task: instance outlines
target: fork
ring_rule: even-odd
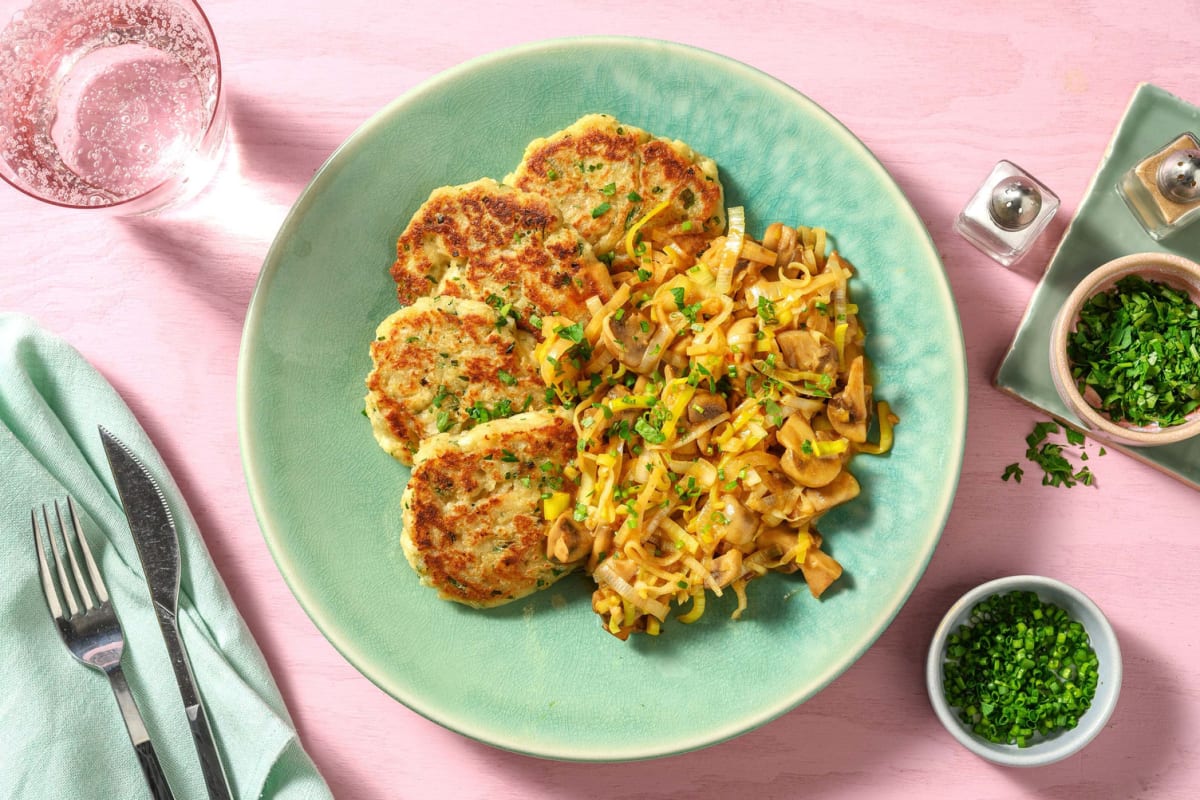
[[[36,508],[30,512],[42,586],[46,601],[64,644],[78,661],[107,675],[124,719],[125,725],[154,800],[174,800],[140,712],[121,669],[124,646],[123,632],[104,583],[81,528],[73,499],[67,497],[68,515],[86,567],[85,576],[75,555],[58,501],[53,501],[54,516],[70,570],[65,566],[47,506],[42,504],[41,514],[54,563],[54,572],[50,567]],[[72,581],[79,594],[78,601]]]

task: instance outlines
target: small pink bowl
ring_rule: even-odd
[[[1067,353],[1067,337],[1074,331],[1081,307],[1094,295],[1110,289],[1122,278],[1136,274],[1149,281],[1162,283],[1187,292],[1193,301],[1200,304],[1200,265],[1177,255],[1158,253],[1138,253],[1119,258],[1102,265],[1083,279],[1070,294],[1057,315],[1051,331],[1049,356],[1052,376],[1057,392],[1066,404],[1098,439],[1131,446],[1155,446],[1182,441],[1200,433],[1200,410],[1192,412],[1183,423],[1164,428],[1155,425],[1138,427],[1115,421],[1092,406],[1078,390],[1071,375],[1071,366]],[[1089,396],[1095,401],[1094,393],[1088,388]]]

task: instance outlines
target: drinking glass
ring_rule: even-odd
[[[213,32],[202,9],[192,0],[0,0],[0,177],[32,197],[64,207],[108,210],[118,213],[146,213],[179,203],[199,191],[215,172],[224,147],[226,123],[219,52]]]

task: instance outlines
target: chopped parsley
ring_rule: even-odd
[[[1099,410],[1116,420],[1123,420],[1140,427],[1156,424],[1163,427],[1181,424],[1188,415],[1200,408],[1200,307],[1183,291],[1133,275],[1121,279],[1111,290],[1092,296],[1081,309],[1076,329],[1068,337],[1067,352],[1073,379],[1081,391],[1089,387],[1099,395]]]
[[[1042,485],[1069,488],[1078,484],[1093,485],[1096,478],[1088,466],[1076,467],[1071,458],[1078,458],[1080,462],[1089,461],[1084,434],[1069,428],[1063,428],[1053,421],[1037,422],[1032,431],[1026,438],[1027,448],[1025,454],[1026,459],[1042,471]],[[1017,461],[1006,466],[1000,478],[1006,482],[1011,478],[1020,484],[1025,471]],[[1050,435],[1062,433],[1062,441],[1049,440]],[[1103,456],[1106,452],[1102,446],[1097,454]]]
[[[515,412],[511,399],[503,398],[490,407],[482,401],[477,401],[467,409],[467,416],[477,424],[481,424],[492,420],[505,418],[513,415]]]
[[[1024,472],[1019,463],[1015,462],[1007,465],[1002,475],[1002,479],[1006,482],[1011,478],[1014,478],[1016,483],[1021,483]]]
[[[661,444],[666,441],[666,435],[652,424],[645,414],[635,422],[634,429],[644,440],[651,444]]]
[[[584,328],[583,323],[578,322],[568,326],[561,326],[554,329],[554,332],[563,338],[578,344],[584,341]]]
[[[771,325],[778,324],[778,318],[776,314],[775,303],[765,296],[760,295],[758,299],[757,308],[757,314],[764,323]]]
[[[701,307],[701,303],[694,303],[689,305],[685,304],[685,289],[682,287],[675,287],[669,290],[674,299],[677,308],[682,315],[691,323],[695,323]]]
[[[769,398],[760,401],[769,422],[775,427],[782,427],[783,423],[784,413],[782,409],[777,402]]]

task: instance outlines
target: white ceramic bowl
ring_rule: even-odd
[[[972,589],[951,606],[934,633],[926,663],[927,690],[935,713],[948,731],[964,746],[982,758],[1001,765],[1026,767],[1041,766],[1056,762],[1077,752],[1093,739],[1107,723],[1117,703],[1123,671],[1120,649],[1113,629],[1099,608],[1086,595],[1074,588],[1051,578],[1028,575],[1020,575],[993,580]],[[968,621],[973,606],[991,595],[1006,593],[1015,590],[1033,590],[1042,601],[1058,606],[1083,625],[1089,636],[1091,646],[1098,659],[1099,673],[1095,697],[1075,728],[1046,736],[1036,735],[1027,747],[992,743],[976,735],[958,718],[957,711],[947,703],[943,689],[943,666],[948,636]]]
[[[1056,317],[1050,336],[1050,367],[1056,389],[1063,401],[1098,439],[1126,445],[1144,447],[1178,442],[1200,433],[1200,409],[1190,415],[1184,423],[1163,428],[1157,426],[1135,427],[1115,421],[1092,406],[1077,388],[1071,376],[1071,366],[1067,353],[1067,337],[1074,331],[1081,307],[1094,295],[1110,289],[1122,278],[1137,274],[1149,281],[1164,283],[1188,292],[1193,301],[1200,305],[1200,265],[1177,255],[1149,252],[1129,255],[1111,261],[1097,268],[1082,280],[1069,295]]]

